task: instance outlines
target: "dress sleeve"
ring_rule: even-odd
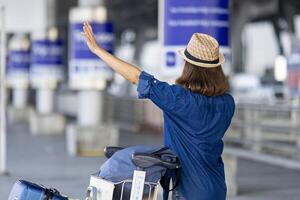
[[[180,107],[185,101],[184,91],[178,86],[174,85],[170,85],[166,82],[162,82],[156,79],[151,75],[143,71],[142,71],[139,78],[139,81],[137,89],[139,98],[142,99],[148,98],[160,108],[165,111],[176,111],[176,107]]]

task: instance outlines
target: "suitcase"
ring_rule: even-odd
[[[62,195],[55,189],[49,189],[41,185],[40,185],[23,180],[18,180],[14,185],[10,193],[8,200],[68,200],[68,198]]]

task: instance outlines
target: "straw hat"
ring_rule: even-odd
[[[223,54],[219,51],[219,44],[217,40],[211,36],[206,34],[198,33],[194,33],[189,42],[186,49],[179,50],[179,53],[183,58],[186,61],[197,66],[208,68],[211,68],[219,66],[224,63],[225,59]]]

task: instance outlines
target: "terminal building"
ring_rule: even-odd
[[[236,110],[232,122],[223,139],[224,143],[223,159],[225,166],[228,200],[265,200],[300,199],[300,14],[300,2],[296,0],[118,0],[105,0],[0,0],[0,52],[1,62],[0,84],[0,199],[6,199],[14,182],[20,179],[29,180],[59,189],[63,193],[75,199],[84,198],[90,175],[97,171],[105,160],[103,150],[106,146],[161,145],[163,141],[163,116],[158,107],[148,100],[138,100],[136,87],[114,72],[100,59],[89,50],[81,33],[84,21],[92,25],[96,40],[105,50],[151,74],[160,80],[173,84],[182,71],[184,61],[176,52],[185,47],[193,33],[198,32],[209,34],[217,39],[226,60],[222,67],[230,85],[230,94],[235,98]]]

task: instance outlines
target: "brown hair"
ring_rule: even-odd
[[[222,95],[229,90],[229,84],[227,79],[224,74],[221,66],[216,67],[212,68],[206,68],[197,66],[187,62],[185,62],[184,68],[181,76],[176,80],[176,84],[180,85],[187,89],[191,90],[191,91],[196,93],[200,93],[207,96],[217,96]]]

